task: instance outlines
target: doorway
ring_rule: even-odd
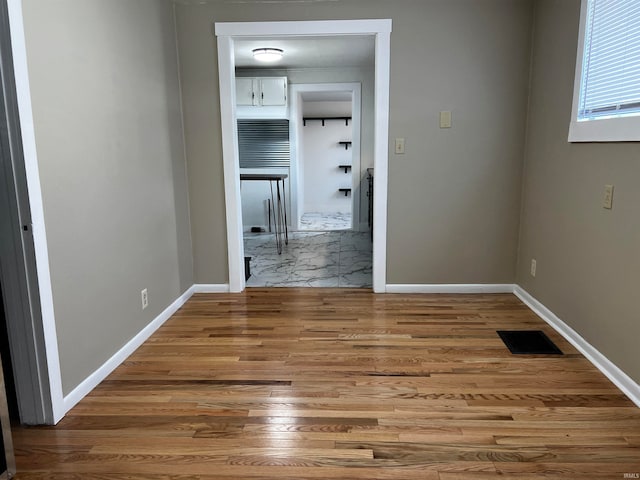
[[[367,35],[373,37],[375,42],[375,82],[374,105],[374,142],[373,151],[375,176],[373,181],[376,192],[373,203],[374,228],[373,233],[373,289],[377,292],[384,292],[386,288],[386,211],[387,196],[389,76],[391,20],[337,21],[245,23],[216,23],[215,28],[218,39],[218,55],[224,164],[227,234],[229,257],[229,287],[232,292],[242,291],[245,287],[245,255],[243,241],[242,209],[240,197],[240,175],[238,157],[238,139],[237,135],[234,42],[252,37],[277,38],[298,36],[319,37],[331,37],[349,35]]]
[[[293,210],[293,229],[306,231],[368,230],[368,225],[360,220],[367,212],[360,211],[363,178],[361,164],[362,118],[362,87],[360,83],[325,83],[321,84],[296,84],[291,86],[291,130],[293,139],[292,178],[297,180],[297,190]]]
[[[299,192],[304,195],[298,203],[303,208],[298,218],[299,230],[316,232],[352,230],[354,222],[359,223],[359,215],[353,204],[360,182],[354,182],[353,153],[353,136],[354,132],[351,94],[345,92],[348,98],[341,98],[341,92],[319,96],[317,92],[302,95],[301,109],[304,122],[300,137],[298,163],[302,165]]]
[[[341,67],[340,74],[356,78],[360,82],[342,83],[297,83],[336,77],[335,66],[316,67],[310,71],[288,70],[291,82],[289,91],[290,151],[287,185],[290,210],[289,241],[279,254],[274,248],[273,235],[267,229],[244,226],[244,248],[248,263],[247,287],[309,287],[372,288],[372,245],[369,226],[366,222],[369,210],[360,208],[361,197],[366,194],[366,169],[361,166],[362,109],[361,80],[370,87],[372,73],[372,53],[348,71]],[[244,219],[257,217],[250,212],[261,214],[263,224],[269,209],[257,207],[247,189],[257,187],[242,183],[242,206]],[[366,144],[374,142],[370,134],[363,139]],[[241,149],[241,168],[244,163],[244,153]],[[274,40],[272,44],[279,47],[283,45]],[[241,134],[240,145],[245,143]],[[371,151],[370,145],[364,150]]]

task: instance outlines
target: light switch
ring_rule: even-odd
[[[614,186],[612,185],[605,185],[603,200],[603,208],[608,209],[612,209],[613,196],[613,192]]]
[[[405,152],[405,139],[403,138],[396,138],[395,141],[395,153],[398,154],[404,154]]]
[[[452,123],[451,116],[451,111],[440,111],[440,128],[451,128]]]

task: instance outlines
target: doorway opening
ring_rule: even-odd
[[[234,52],[234,43],[259,38],[263,40],[271,39],[301,37],[310,38],[331,38],[349,36],[371,37],[374,44],[375,65],[373,69],[374,84],[371,116],[372,122],[372,151],[373,166],[368,170],[377,172],[372,178],[376,194],[373,201],[373,235],[373,250],[372,285],[375,292],[384,292],[386,287],[386,208],[388,157],[388,125],[390,42],[391,20],[346,20],[340,21],[229,23],[216,23],[215,28],[218,39],[218,54],[224,165],[227,232],[229,256],[229,287],[232,292],[242,291],[246,287],[245,268],[245,249],[243,238],[245,227],[242,221],[242,207],[236,107],[236,70]],[[298,217],[301,201],[294,194],[288,211],[296,212],[293,218],[297,228],[302,217]],[[358,192],[347,186],[337,190],[348,196],[362,191],[358,184]],[[352,219],[352,230],[360,230],[360,222],[355,226]],[[289,186],[293,183],[294,174],[292,170]],[[286,231],[284,243],[289,243]],[[276,204],[271,205],[276,211]],[[285,205],[284,210],[286,216],[287,209]]]
[[[369,226],[362,223],[360,211],[362,174],[361,169],[361,83],[341,84],[304,84],[291,86],[292,108],[292,132],[295,137],[295,152],[292,158],[298,183],[294,228],[301,231],[319,231],[366,230]]]
[[[363,177],[360,160],[362,113],[361,83],[297,83],[310,78],[318,80],[334,77],[337,69],[332,65],[310,70],[259,70],[259,80],[285,78],[289,80],[287,120],[277,118],[283,114],[276,111],[274,119],[253,118],[264,114],[262,107],[254,108],[241,105],[237,108],[239,148],[246,282],[246,287],[333,287],[370,288],[372,284],[372,245],[369,225],[361,221],[369,212],[360,211]],[[373,48],[371,41],[371,55],[359,66],[352,66],[351,71],[341,74],[371,83]],[[280,193],[283,199],[283,220],[287,220],[285,240],[279,242],[277,218]],[[239,90],[254,71],[236,68],[236,85]],[[271,43],[284,48],[292,48],[301,42],[289,40],[285,45],[278,40]],[[276,180],[276,197],[273,196],[273,184],[265,179],[282,175],[282,181]],[[264,77],[271,72],[280,76],[284,71],[287,77]],[[373,142],[369,135],[365,142]]]
[[[361,211],[361,197],[366,194],[366,162],[361,162],[362,99],[360,82],[342,83],[296,83],[300,77],[319,79],[335,76],[336,72],[330,68],[312,70],[301,76],[299,70],[289,74],[291,82],[289,90],[290,154],[288,168],[279,172],[288,174],[286,181],[288,205],[288,242],[279,253],[275,248],[271,228],[247,227],[246,219],[265,223],[270,211],[268,198],[256,205],[256,190],[269,188],[263,182],[262,186],[253,182],[242,182],[242,205],[244,225],[244,251],[248,260],[246,287],[314,287],[372,288],[372,244],[369,224],[362,220],[368,217],[368,205]],[[360,67],[349,73],[365,81],[373,75],[372,68]],[[245,146],[244,133],[240,128],[240,146]],[[240,155],[241,168],[244,162],[242,149]],[[373,138],[367,137],[364,142],[372,142]]]

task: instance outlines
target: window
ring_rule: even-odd
[[[640,141],[640,0],[582,0],[582,5],[572,118],[569,133],[569,142]]]

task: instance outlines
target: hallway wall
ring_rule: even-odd
[[[23,10],[37,152],[44,207],[56,323],[64,395],[73,390],[193,284],[191,246],[173,13],[171,3],[164,0],[23,0]],[[148,288],[149,308],[141,310],[141,289]]]

